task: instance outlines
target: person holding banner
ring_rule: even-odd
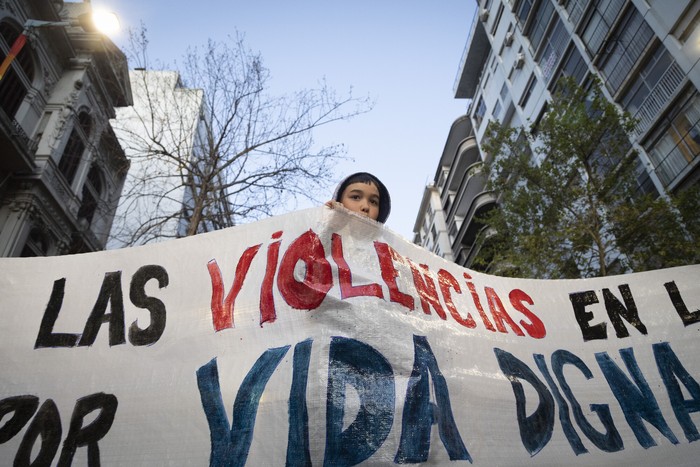
[[[386,187],[378,178],[371,174],[366,172],[359,172],[350,175],[340,182],[335,191],[332,200],[326,202],[326,206],[333,208],[339,205],[353,212],[363,215],[383,224],[388,218],[391,208],[391,201],[389,193]]]

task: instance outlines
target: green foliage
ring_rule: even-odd
[[[487,157],[488,187],[499,194],[499,206],[482,219],[496,235],[483,235],[481,253],[474,265],[500,275],[540,278],[571,278],[601,276],[687,264],[699,261],[700,223],[697,219],[698,191],[693,190],[670,200],[639,194],[634,172],[636,156],[626,135],[634,126],[634,121],[606,99],[597,83],[587,90],[567,81],[563,81],[539,124],[515,128],[494,122],[489,125],[483,149]]]
[[[668,201],[661,199],[642,198],[633,204],[621,204],[615,209],[616,218],[619,225],[615,230],[620,249],[625,252],[628,265],[631,270],[638,271],[691,264],[700,262],[700,222],[697,213],[700,208],[700,187],[695,186],[672,197]]]

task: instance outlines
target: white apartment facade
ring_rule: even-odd
[[[192,157],[194,148],[202,145],[207,136],[203,126],[202,107],[204,103],[202,90],[186,88],[182,84],[178,72],[136,69],[129,72],[134,104],[130,107],[119,109],[112,124],[131,164],[106,248],[111,249],[144,244],[183,236],[183,219],[191,199],[183,179],[187,174],[182,165],[166,154],[173,154],[182,160]]]
[[[485,227],[474,221],[479,214],[495,206],[497,196],[486,191],[480,169],[482,158],[479,147],[489,121],[496,120],[512,126],[522,126],[540,119],[556,82],[561,76],[571,76],[581,85],[595,75],[601,80],[607,97],[639,120],[630,142],[638,154],[637,175],[640,191],[654,193],[675,192],[700,182],[700,44],[700,0],[665,1],[661,0],[479,0],[455,86],[455,98],[469,99],[467,113],[456,120],[451,129],[432,184],[426,189],[414,230],[414,241],[451,260],[468,267],[477,253],[476,234]]]

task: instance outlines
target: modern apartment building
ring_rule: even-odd
[[[79,20],[92,11],[89,1],[75,3],[51,0],[9,0],[0,3],[0,60],[14,56],[0,82],[0,256],[43,256],[96,251],[104,248],[116,206],[128,168],[128,162],[109,123],[115,108],[132,104],[126,57],[109,39],[85,26],[79,26]]]
[[[480,214],[496,205],[496,194],[485,191],[485,179],[480,170],[484,158],[479,148],[489,121],[499,121],[510,126],[524,126],[541,118],[557,81],[565,75],[584,85],[594,76],[601,80],[606,97],[636,118],[638,122],[630,142],[638,154],[636,165],[639,191],[660,194],[680,190],[700,182],[700,48],[700,0],[665,1],[661,0],[479,0],[455,85],[455,98],[467,99],[467,112],[452,124],[433,182],[426,188],[414,228],[414,241],[450,260],[469,267],[478,251],[476,236],[484,226],[475,221]]]

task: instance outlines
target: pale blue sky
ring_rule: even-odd
[[[260,53],[272,76],[271,92],[277,94],[315,86],[322,77],[340,93],[352,86],[354,95],[372,97],[376,103],[373,110],[348,122],[341,122],[315,135],[320,144],[344,143],[353,162],[347,161],[338,166],[336,178],[340,179],[350,172],[367,171],[374,173],[386,184],[392,196],[392,213],[387,223],[389,228],[410,240],[424,186],[433,178],[451,123],[466,111],[467,101],[454,98],[453,87],[476,7],[475,0],[391,1],[374,0],[334,1],[306,0],[292,1],[266,0],[201,0],[197,2],[174,0],[92,0],[93,6],[110,9],[119,16],[123,29],[138,27],[142,21],[148,29],[150,58],[169,64],[180,59],[188,46],[203,45],[208,39],[223,40],[236,30],[245,34],[247,46]],[[116,45],[124,45],[125,34],[112,35]],[[319,193],[321,201],[332,194]]]

